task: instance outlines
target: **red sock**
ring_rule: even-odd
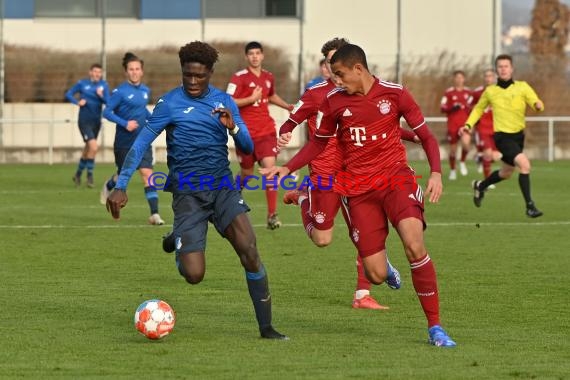
[[[490,176],[491,172],[491,166],[492,162],[491,160],[483,159],[483,169],[484,177],[486,178]]]
[[[466,158],[468,154],[468,150],[466,150],[462,149],[461,152],[461,162],[465,162]]]
[[[278,191],[270,184],[267,184],[266,189],[266,196],[268,212],[268,215],[272,215],[276,212],[277,202]]]
[[[312,217],[310,211],[310,203],[308,198],[307,198],[302,201],[300,205],[302,220],[303,225],[309,238],[312,239],[311,233],[314,228],[313,218]]]
[[[357,266],[357,279],[356,290],[370,290],[371,288],[371,284],[370,282],[367,278],[365,274],[364,267],[360,255],[357,255],[356,268]]]
[[[436,274],[434,266],[428,254],[427,253],[424,257],[416,261],[410,263],[412,280],[415,289],[419,300],[428,321],[428,328],[440,324],[439,313],[439,299],[438,295]]]
[[[449,156],[449,160],[450,168],[451,170],[455,170],[456,164],[456,156],[454,154],[450,154]]]

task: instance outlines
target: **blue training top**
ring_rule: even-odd
[[[114,148],[130,148],[138,135],[143,128],[148,118],[150,117],[150,113],[146,107],[150,99],[150,90],[145,84],[134,85],[128,82],[124,82],[115,89],[114,89],[102,115],[110,121],[116,123],[116,130],[114,144]],[[137,120],[139,127],[130,133],[126,128],[129,120]]]
[[[86,104],[79,109],[79,114],[78,118],[80,124],[85,121],[96,121],[100,122],[103,104],[107,104],[109,99],[109,88],[107,82],[103,80],[93,82],[88,78],[80,80],[65,93],[65,96],[68,101],[74,104],[78,105],[80,99],[86,99]],[[102,86],[103,91],[103,95],[101,98],[97,93],[97,89]],[[74,96],[79,92],[79,100]]]
[[[231,96],[210,85],[203,96],[191,97],[181,86],[170,91],[160,98],[152,114],[127,155],[115,188],[124,190],[147,148],[162,131],[166,128],[167,158],[169,174],[165,190],[176,193],[208,190],[199,184],[207,177],[216,188],[222,181],[229,181],[234,184],[228,156],[228,129],[219,121],[219,114],[211,114],[215,108],[230,108],[235,125],[240,129],[233,137],[237,147],[246,153],[253,152],[253,143],[248,130],[239,113],[238,108]]]

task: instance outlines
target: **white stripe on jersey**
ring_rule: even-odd
[[[332,90],[327,94],[327,98],[336,93],[341,91],[345,91],[345,90],[339,87],[336,88]]]
[[[310,90],[317,88],[324,87],[327,85],[328,85],[328,81],[324,80],[324,81],[319,82],[308,88]]]
[[[423,120],[422,123],[417,126],[412,128],[412,130],[415,130],[419,128],[424,125],[425,125],[425,120]]]
[[[379,80],[379,84],[380,84],[386,87],[393,88],[402,89],[403,87],[402,85],[395,83],[382,80]]]

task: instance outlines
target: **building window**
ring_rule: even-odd
[[[297,7],[296,0],[265,0],[265,16],[290,17],[297,17]]]
[[[297,0],[208,0],[203,2],[205,7],[204,14],[206,18],[251,18],[274,17],[288,17],[297,18]]]
[[[105,13],[106,17],[127,18],[139,18],[139,0],[35,0],[35,17],[58,18],[98,18],[102,17],[103,1],[106,9]]]

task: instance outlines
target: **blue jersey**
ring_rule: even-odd
[[[319,76],[312,79],[306,84],[305,89],[306,91],[309,87],[310,88],[319,83],[326,81],[326,80],[328,80],[321,76]]]
[[[219,121],[219,115],[211,112],[216,108],[230,108],[235,125],[240,129],[233,137],[237,147],[246,153],[252,153],[253,144],[247,128],[241,117],[237,106],[231,96],[216,88],[209,86],[204,96],[194,98],[187,94],[181,86],[172,90],[160,98],[151,116],[127,155],[116,185],[117,189],[126,189],[129,180],[147,148],[162,131],[166,129],[167,157],[169,171],[168,182],[164,190],[178,193],[205,190],[200,181],[211,181],[213,187],[217,187],[222,181],[228,181],[233,185],[233,178],[228,157],[228,129]]]
[[[80,123],[87,121],[91,122],[96,121],[100,122],[103,104],[107,104],[109,97],[109,90],[107,82],[103,80],[93,82],[88,78],[80,80],[64,94],[68,101],[74,104],[78,105],[79,100],[86,99],[86,104],[80,108],[78,118]],[[103,92],[103,96],[99,96],[96,91],[101,88]],[[79,93],[79,99],[74,96]]]
[[[110,121],[116,123],[116,130],[114,144],[114,148],[130,148],[143,127],[150,114],[146,107],[149,102],[150,96],[150,90],[145,84],[135,85],[125,82],[114,89],[102,115]],[[130,133],[126,128],[129,120],[137,120],[139,127]]]

